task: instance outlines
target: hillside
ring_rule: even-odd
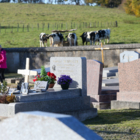
[[[105,8],[94,6],[96,7],[88,6],[62,5],[37,4],[20,4],[0,3],[0,43],[4,47],[39,47],[39,33],[44,32],[50,34],[52,30],[57,29],[61,29],[65,30],[66,29],[77,28],[76,32],[78,37],[78,45],[82,45],[81,39],[79,36],[85,31],[95,31],[100,29],[111,28],[111,37],[110,42],[111,44],[118,43],[140,43],[140,18],[130,15],[128,15],[123,11],[116,8]],[[116,20],[118,23],[118,27],[113,27]],[[27,24],[28,26],[30,28],[27,28]],[[49,25],[49,30],[48,28]]]

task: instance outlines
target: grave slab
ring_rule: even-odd
[[[109,86],[119,86],[119,82],[118,78],[115,78],[111,79],[103,79],[102,82],[102,87]]]
[[[54,88],[56,89],[49,89],[45,92],[40,92],[34,93],[37,92],[33,90],[29,90],[30,94],[29,95],[25,95],[19,94],[21,95],[16,95],[16,101],[19,102],[27,102],[31,101],[46,100],[61,99],[71,98],[80,97],[81,95],[81,89],[75,89],[71,88],[68,90],[63,90],[59,88]]]
[[[117,76],[118,71],[118,67],[117,66],[113,67],[103,68],[103,78],[109,78],[107,77]]]
[[[55,140],[53,139],[61,140],[65,139],[66,140],[91,140],[93,139],[98,140],[102,140],[102,138],[96,134],[93,130],[91,130],[85,126],[79,121],[75,118],[69,115],[58,114],[35,111],[33,112],[18,113],[15,117],[7,119],[0,123],[0,133],[1,131],[0,139],[3,140],[7,139],[10,140],[16,139],[25,140],[25,139],[30,140],[30,139],[37,140],[41,139],[44,140],[44,139],[49,140]],[[12,132],[12,136],[11,138],[11,134]]]
[[[81,121],[86,120],[84,119],[92,118],[96,116],[97,116],[97,109],[92,109],[90,106],[90,97],[88,96],[81,96],[81,89],[74,89],[66,90],[56,89],[52,90],[51,88],[51,91],[48,91],[44,93],[30,93],[30,91],[28,95],[16,95],[16,98],[17,102],[8,104],[0,104],[0,116],[9,117],[14,116],[16,113],[28,111],[33,111],[37,110],[41,111],[57,113],[63,113],[68,112],[71,114],[78,114],[75,116],[79,118],[77,119],[82,119]],[[84,115],[86,111],[87,115]]]

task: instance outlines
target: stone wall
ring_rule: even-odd
[[[85,57],[88,59],[93,59],[101,61],[101,51],[94,49],[99,47],[101,46],[76,46],[74,47],[49,47],[39,48],[41,47],[33,48],[5,48],[5,49],[7,53],[7,63],[8,67],[7,72],[17,72],[17,69],[24,69],[25,67],[26,56],[30,58],[30,69],[34,69],[41,68],[42,65],[46,66],[49,64],[50,58],[51,57]],[[111,48],[108,50],[104,50],[104,55],[105,67],[108,67],[117,66],[120,61],[120,53],[126,50],[131,51],[136,51],[140,53],[140,44],[111,44],[109,45],[104,45],[104,48]]]

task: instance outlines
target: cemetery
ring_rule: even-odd
[[[134,137],[139,138],[140,136],[138,123],[135,127],[131,127],[131,120],[139,119],[140,111],[139,81],[139,67],[140,63],[139,56],[140,56],[136,44],[132,50],[119,47],[118,52],[121,52],[119,56],[114,56],[111,61],[106,59],[108,51],[114,52],[114,48],[109,45],[106,45],[101,47],[107,48],[99,50],[101,46],[96,47],[92,46],[85,46],[83,51],[81,47],[79,48],[75,47],[73,52],[69,49],[73,47],[66,48],[68,49],[63,48],[63,52],[64,56],[58,56],[62,54],[62,47],[56,48],[56,52],[51,47],[49,51],[45,48],[48,52],[46,56],[42,54],[43,48],[39,48],[33,51],[32,48],[29,50],[25,49],[23,55],[22,49],[17,49],[17,52],[10,51],[8,55],[12,56],[14,61],[15,67],[11,67],[8,61],[8,67],[7,74],[10,70],[14,73],[16,68],[17,75],[20,75],[20,78],[14,79],[14,88],[10,87],[10,80],[6,82],[7,90],[3,88],[5,84],[1,87],[0,104],[0,121],[0,126],[14,118],[19,120],[25,118],[24,122],[29,121],[28,116],[34,119],[39,116],[47,120],[47,118],[55,118],[57,122],[61,121],[75,131],[78,126],[66,124],[70,118],[73,123],[76,121],[82,124],[83,126],[79,131],[75,137],[82,137],[90,140],[93,137],[97,137],[97,139],[122,138],[130,138]],[[107,67],[110,61],[114,62],[115,58],[119,57],[118,64],[111,67]],[[100,54],[94,59],[90,58],[95,52]],[[82,131],[88,131],[89,137],[85,136],[81,133]],[[90,50],[92,50],[92,55],[88,57],[86,51]],[[85,129],[83,123],[89,128],[86,130]],[[67,133],[71,133],[71,130],[67,130]],[[37,55],[35,51],[39,52],[41,53]],[[124,121],[120,128],[121,121]],[[82,57],[76,56],[77,55],[83,55]],[[23,121],[20,126],[24,125]],[[53,52],[53,56],[49,55]],[[71,56],[71,54],[75,54],[75,56]],[[53,83],[53,87],[49,86]],[[122,128],[126,125],[126,129]],[[3,134],[0,138],[4,138]],[[12,126],[8,125],[9,129]],[[117,132],[122,131],[122,134]],[[20,134],[15,137],[20,137]],[[123,117],[127,114],[126,118]],[[80,48],[82,52],[79,52]],[[65,84],[65,87],[61,86]],[[52,129],[54,128],[52,124]]]

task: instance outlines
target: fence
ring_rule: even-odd
[[[78,29],[89,28],[105,28],[114,27],[118,27],[118,22],[116,21],[114,22],[88,22],[90,23],[86,22],[76,23],[75,22],[67,23],[51,23],[53,24],[47,23],[37,23],[36,25],[24,24],[19,24],[19,23],[15,26],[10,26],[10,24],[7,25],[9,26],[2,26],[2,24],[0,24],[0,34],[2,31],[6,33],[9,32],[13,33],[14,32],[23,32],[27,31],[27,32],[35,30],[43,30],[41,31],[48,30],[65,30],[74,28]]]

